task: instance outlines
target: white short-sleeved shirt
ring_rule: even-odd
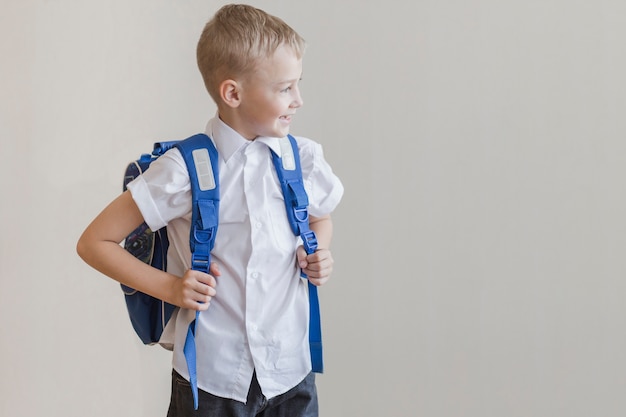
[[[214,395],[245,402],[254,369],[264,395],[268,398],[284,393],[299,383],[311,370],[308,340],[308,296],[306,282],[299,277],[295,254],[299,241],[289,226],[281,190],[271,158],[270,147],[280,153],[277,138],[261,137],[249,142],[216,117],[209,121],[206,132],[213,140],[219,153],[220,206],[218,231],[211,259],[218,264],[221,274],[217,279],[217,293],[208,310],[201,313],[196,332],[198,387]],[[170,244],[168,256],[168,271],[180,276],[190,267],[189,235],[191,212],[191,194],[188,174],[182,157],[176,148],[156,160],[147,171],[127,186],[147,223],[153,231],[167,225]],[[333,211],[343,196],[343,186],[324,159],[321,146],[307,138],[297,137],[304,180],[310,203],[309,213],[314,216],[323,216]],[[175,326],[166,329],[174,343],[173,367],[179,373],[188,379],[187,365],[182,351],[188,326],[195,316],[193,311],[180,309],[175,319]]]

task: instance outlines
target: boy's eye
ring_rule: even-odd
[[[290,92],[293,88],[294,87],[298,85],[301,80],[300,78],[298,81],[290,84],[285,87],[285,88],[279,91],[282,93],[286,93]]]

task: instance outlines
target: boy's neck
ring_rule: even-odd
[[[218,116],[220,120],[236,132],[246,140],[253,141],[257,137],[247,137],[238,127],[240,124],[236,115],[234,112],[220,109],[218,112]]]

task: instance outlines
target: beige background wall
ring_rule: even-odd
[[[346,187],[345,199],[335,214],[335,275],[322,292],[327,373],[318,378],[322,416],[531,417],[620,417],[626,415],[626,187],[626,3],[620,0],[491,0],[287,1],[270,0],[251,2],[291,23],[309,42],[302,85],[305,103],[292,131],[318,140]],[[169,354],[157,347],[142,347],[131,330],[118,286],[82,264],[73,247],[84,226],[119,192],[124,165],[156,140],[181,138],[201,130],[214,111],[195,67],[194,46],[204,23],[223,2],[155,0],[0,0],[0,189],[2,193],[0,208],[0,416],[164,416],[169,394]]]

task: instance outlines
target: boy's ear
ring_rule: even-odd
[[[240,86],[236,81],[231,79],[227,79],[219,85],[219,92],[221,100],[227,105],[232,108],[238,107],[241,101],[241,96],[240,98],[241,90]]]

